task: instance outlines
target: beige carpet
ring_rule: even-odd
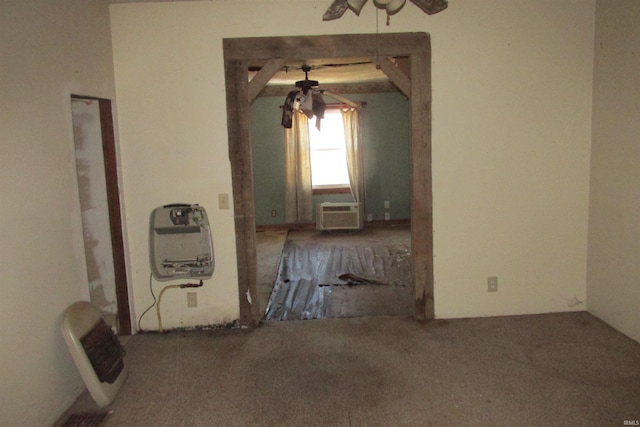
[[[113,411],[106,419],[107,426],[520,426],[620,426],[640,419],[640,345],[584,312],[558,314],[440,321],[420,323],[409,318],[386,317],[267,322],[257,329],[181,332],[135,335],[126,346],[130,375],[113,404],[105,410]],[[71,407],[71,413],[97,409],[86,393]]]

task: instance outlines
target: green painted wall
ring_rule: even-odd
[[[371,214],[373,220],[383,220],[385,211],[389,212],[391,219],[410,219],[410,183],[409,140],[409,101],[398,93],[372,94],[344,95],[353,100],[366,102],[362,115],[366,203],[365,220],[367,214]],[[260,225],[283,224],[285,203],[284,194],[285,182],[284,167],[283,129],[280,124],[284,97],[258,97],[251,107],[251,125],[256,224]],[[353,202],[351,195],[314,196],[314,204],[327,201],[336,202]],[[390,209],[384,209],[384,201],[390,201]],[[271,217],[272,210],[276,210],[277,216]]]

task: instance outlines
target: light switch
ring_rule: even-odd
[[[223,210],[224,209],[229,209],[229,195],[225,193],[223,194],[218,194],[219,205],[219,209]]]

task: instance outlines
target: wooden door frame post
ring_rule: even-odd
[[[231,163],[238,276],[238,287],[241,325],[256,326],[260,321],[260,310],[258,306],[256,285],[257,275],[254,192],[252,170],[250,123],[250,100],[254,99],[263,83],[268,81],[267,75],[261,75],[259,84],[253,83],[249,90],[248,67],[250,61],[261,61],[276,65],[291,56],[308,59],[363,57],[408,57],[410,62],[409,91],[411,121],[410,129],[411,175],[411,236],[412,282],[414,298],[414,317],[419,320],[434,319],[433,231],[432,204],[431,117],[431,55],[430,36],[426,33],[389,33],[385,34],[361,34],[285,37],[223,38],[229,154]],[[406,95],[406,80],[386,63],[387,74],[391,74]],[[275,72],[275,65],[269,72]]]

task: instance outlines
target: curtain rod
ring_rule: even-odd
[[[341,102],[337,102],[333,103],[326,103],[327,108],[339,108],[348,104]],[[367,105],[367,102],[363,102],[353,101],[355,103],[360,107],[363,107]]]
[[[339,102],[335,102],[337,103],[329,103],[325,104],[327,108],[330,108],[335,109],[340,108],[343,106],[348,106],[348,104]],[[367,102],[354,102],[359,105],[357,106],[360,107],[365,107],[367,104]],[[282,105],[277,106],[281,109],[285,106]]]

